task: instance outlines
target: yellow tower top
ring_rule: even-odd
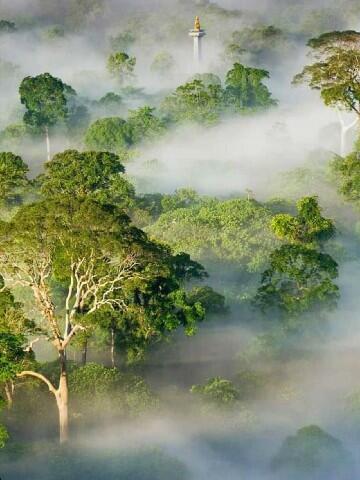
[[[197,16],[195,17],[194,30],[196,31],[200,31],[201,29],[200,21],[199,16]]]

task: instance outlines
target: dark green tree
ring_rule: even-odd
[[[41,186],[41,190],[44,195],[49,198],[54,196],[65,195],[78,198],[87,197],[95,199],[104,203],[110,203],[125,207],[129,205],[133,200],[135,196],[135,192],[133,187],[124,177],[125,169],[117,155],[107,152],[81,152],[74,150],[68,150],[54,156],[51,162],[45,164],[45,174],[40,177]]]
[[[282,320],[297,317],[304,313],[320,309],[330,309],[335,306],[339,295],[339,290],[334,281],[338,275],[338,266],[331,256],[320,251],[323,247],[325,241],[333,237],[335,233],[335,228],[332,221],[322,217],[320,208],[315,197],[306,197],[297,202],[298,215],[278,214],[271,221],[271,228],[280,239],[287,242],[270,255],[269,268],[263,273],[260,287],[255,298],[255,303],[264,312],[270,312],[278,314]]]
[[[154,140],[165,132],[166,127],[164,122],[159,118],[155,114],[155,109],[148,106],[144,106],[136,110],[130,110],[128,115],[127,124],[130,130],[131,134],[132,143],[137,144],[145,140]]]
[[[7,20],[2,19],[1,21],[0,19],[0,33],[12,33],[16,31],[17,29],[16,25],[14,22]]]
[[[214,290],[209,286],[200,286],[196,287],[189,291],[188,298],[189,302],[193,304],[200,303],[204,307],[206,314],[222,314],[227,312],[227,309],[225,301],[225,297]]]
[[[127,122],[121,118],[117,117],[112,117],[108,118],[103,118],[96,121],[90,125],[85,134],[85,143],[88,149],[120,153],[127,149],[132,143],[132,132]]]
[[[261,286],[258,290],[256,297],[256,304],[263,312],[283,314],[286,319],[290,316],[298,316],[306,312],[317,310],[320,306],[326,309],[335,308],[339,295],[339,290],[334,281],[338,275],[338,265],[329,255],[300,245],[283,245],[270,255],[269,268],[262,274]]]
[[[45,133],[47,146],[47,158],[50,162],[50,150],[49,129],[60,121],[65,121],[69,115],[68,104],[69,97],[76,94],[74,90],[59,79],[54,77],[48,73],[44,73],[35,77],[25,77],[21,83],[19,90],[21,102],[27,110],[24,116],[24,122],[29,125],[40,129]]]
[[[166,98],[162,104],[161,109],[164,114],[170,121],[177,122],[187,122],[207,123],[209,124],[216,123],[223,108],[223,92],[221,86],[212,84],[206,85],[200,80],[194,80],[178,87],[174,93]]]
[[[191,393],[198,395],[204,402],[212,404],[218,408],[230,407],[234,407],[240,398],[240,394],[232,382],[226,379],[219,377],[210,378],[204,385],[194,385],[191,389]]]
[[[225,55],[230,61],[237,62],[242,59],[248,59],[252,64],[261,65],[265,62],[269,63],[279,61],[280,57],[286,52],[286,48],[290,42],[282,30],[271,25],[260,25],[253,27],[246,27],[234,32],[231,37],[230,41],[226,46]]]
[[[295,435],[287,437],[283,443],[278,453],[274,458],[272,462],[272,469],[283,478],[305,478],[321,478],[326,477],[330,478],[345,479],[350,478],[353,474],[353,462],[351,456],[339,440],[333,437],[316,425],[312,425],[301,428],[297,431]]]
[[[263,81],[269,78],[269,73],[265,70],[255,68],[247,67],[238,63],[235,63],[232,69],[227,74],[225,84],[226,84],[225,93],[225,101],[228,107],[232,109],[236,112],[262,108],[267,108],[277,104],[266,85],[264,85]]]
[[[359,206],[360,198],[360,163],[359,152],[355,151],[344,158],[339,156],[336,156],[331,163],[331,169],[334,182],[337,186],[339,193],[348,201],[353,203],[357,206]]]
[[[0,152],[0,201],[12,201],[17,198],[19,191],[27,185],[29,181],[27,177],[28,167],[23,161],[21,157],[9,152]]]
[[[273,217],[271,221],[271,228],[279,239],[293,244],[318,246],[322,244],[334,236],[335,232],[334,222],[330,219],[323,217],[316,197],[304,197],[298,201],[296,205],[298,212],[297,216],[293,216],[289,214],[279,214]]]

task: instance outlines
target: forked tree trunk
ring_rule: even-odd
[[[19,378],[28,376],[36,378],[44,382],[48,386],[49,390],[54,396],[56,400],[58,410],[59,426],[59,439],[62,444],[68,441],[69,437],[69,423],[68,400],[69,395],[68,388],[68,382],[66,364],[66,358],[64,350],[59,350],[60,374],[59,385],[57,389],[54,386],[45,376],[40,373],[32,371],[23,371],[17,375]]]
[[[340,144],[340,154],[343,158],[346,155],[347,151],[347,138],[348,132],[354,128],[357,124],[359,121],[359,116],[356,117],[351,123],[347,124],[345,124],[345,122],[342,116],[340,111],[338,111],[338,116],[340,124],[341,131]]]
[[[48,126],[45,126],[46,145],[47,147],[47,161],[50,162],[51,158],[50,141],[49,133],[49,129]]]

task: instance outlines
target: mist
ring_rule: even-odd
[[[49,171],[44,131],[33,125],[25,127],[26,104],[20,102],[19,86],[24,78],[49,73],[74,89],[74,106],[82,108],[72,124],[65,117],[50,127],[51,157],[66,150],[109,152],[118,154],[126,170],[124,177],[137,191],[128,202],[114,201],[113,209],[123,209],[133,225],[145,232],[157,248],[165,243],[173,255],[186,251],[209,272],[209,278],[180,279],[178,290],[186,295],[207,284],[223,298],[223,307],[207,312],[190,334],[183,322],[151,341],[140,330],[130,335],[123,324],[112,350],[117,349],[116,366],[110,352],[110,336],[103,323],[91,324],[85,362],[117,372],[119,384],[95,388],[96,379],[76,388],[76,370],[85,367],[82,331],[67,351],[70,385],[74,386],[74,400],[70,398],[71,442],[58,448],[56,406],[46,387],[33,380],[16,383],[13,407],[1,411],[1,421],[9,432],[7,444],[0,452],[0,476],[3,480],[72,478],[96,480],[102,478],[205,480],[351,479],[360,475],[359,439],[360,385],[358,373],[360,367],[359,230],[358,204],[342,194],[331,166],[334,160],[357,150],[358,126],[348,132],[342,153],[341,130],[337,109],[325,105],[317,90],[291,84],[294,77],[310,61],[308,39],[331,30],[358,29],[360,10],[353,0],[302,2],[287,0],[185,0],[106,0],[90,1],[62,0],[53,5],[43,0],[0,2],[0,19],[17,24],[13,31],[0,31],[0,151],[19,154],[28,167],[28,187],[21,186],[12,201],[1,203],[1,228],[29,203],[47,200],[41,185]],[[298,199],[315,195],[325,218],[334,221],[334,236],[327,244],[319,242],[319,252],[329,254],[337,262],[338,276],[332,279],[339,291],[336,307],[322,310],[319,306],[282,323],[281,316],[273,310],[265,314],[253,302],[270,262],[271,253],[287,242],[271,231],[270,222],[278,213],[296,216]],[[219,108],[214,118],[199,120],[193,104],[180,120],[166,110],[166,101],[197,74],[216,74],[225,99],[231,69],[236,62],[268,72],[260,82],[270,93],[274,103],[235,110],[234,105]],[[132,112],[148,106],[160,126],[156,134],[146,135],[147,122],[140,123],[141,139],[120,146],[106,139],[110,148],[90,147],[89,130],[96,121],[119,117],[130,126]],[[35,356],[38,370],[55,380],[57,357],[50,339],[40,329],[28,335],[30,339],[41,337],[27,352]],[[136,59],[134,70],[120,81],[109,69],[109,56],[120,51]],[[14,296],[22,305],[27,316],[43,329],[43,321],[30,294],[10,283]],[[202,64],[194,64],[192,40],[187,33],[198,14],[204,29]],[[54,289],[54,309],[59,319],[65,309],[55,304],[64,294],[64,280],[58,271],[48,289]],[[244,256],[264,255],[256,265],[228,253],[235,243],[244,244]],[[321,428],[310,441],[292,452],[302,428]],[[221,399],[205,387],[215,379],[227,381]],[[270,40],[258,39],[260,29],[270,26],[280,30]],[[153,67],[159,54],[167,54],[172,58],[162,71]],[[249,212],[244,220],[232,202],[246,211],[246,202],[261,213]],[[228,215],[226,220],[212,217],[211,205]],[[204,250],[197,246],[196,230],[202,231]],[[347,125],[354,121],[354,113],[341,112]],[[110,93],[119,99],[113,103],[100,102]],[[248,48],[241,45],[241,33],[248,32]],[[191,192],[184,202],[176,197],[185,189]],[[228,47],[238,42],[238,47],[233,57]],[[334,467],[331,451],[341,459]],[[310,470],[320,457],[321,468]],[[247,232],[237,240],[237,228]],[[221,239],[212,235],[223,228]],[[166,287],[173,288],[174,278]]]

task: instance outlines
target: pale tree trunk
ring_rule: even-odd
[[[110,350],[111,362],[112,368],[115,368],[115,329],[113,328],[111,328],[111,343]]]
[[[11,409],[13,405],[13,399],[14,391],[15,387],[13,382],[11,381],[7,381],[9,382],[5,382],[5,386],[4,387],[7,405],[7,409]]]
[[[47,161],[50,162],[51,158],[50,141],[49,133],[49,129],[48,126],[45,126],[46,145],[47,149]]]
[[[45,376],[37,372],[31,371],[23,371],[16,376],[21,377],[27,377],[27,376],[39,379],[47,385],[50,391],[54,396],[56,400],[58,410],[59,426],[59,435],[60,443],[64,443],[68,441],[69,435],[69,426],[68,403],[68,385],[66,367],[66,358],[63,351],[59,352],[60,358],[61,373],[60,374],[59,387],[57,390],[54,386]]]
[[[60,358],[60,366],[61,370],[59,383],[59,387],[57,391],[56,398],[59,416],[59,433],[60,443],[64,443],[68,441],[69,437],[69,424],[68,401],[69,394],[68,389],[68,382],[66,366],[66,359],[65,352],[59,352]]]
[[[49,390],[54,396],[56,400],[58,410],[59,428],[59,439],[62,444],[67,442],[69,438],[69,418],[68,403],[69,395],[66,362],[65,350],[59,350],[60,373],[59,386],[56,390],[54,386],[45,376],[37,372],[29,371],[24,371],[17,375],[20,377],[24,377],[28,376],[36,378],[44,382],[48,386]]]
[[[348,132],[356,126],[359,121],[359,116],[356,117],[351,123],[346,125],[340,111],[338,110],[337,112],[340,124],[341,129],[340,150],[340,154],[343,158],[346,155],[347,151],[346,146],[348,145],[346,144],[347,136]]]
[[[83,257],[71,263],[71,278],[66,303],[65,333],[62,335],[47,281],[52,273],[52,263],[51,252],[44,252],[35,268],[31,262],[23,269],[19,269],[16,258],[12,260],[12,266],[21,272],[19,281],[21,285],[31,288],[37,305],[43,317],[47,321],[49,329],[52,335],[52,343],[59,355],[60,377],[57,389],[50,380],[40,373],[32,371],[24,371],[18,374],[19,378],[29,376],[40,380],[47,385],[48,389],[55,397],[58,409],[60,442],[65,443],[69,437],[69,419],[68,402],[69,398],[67,369],[66,350],[77,332],[87,330],[80,324],[73,325],[77,314],[90,294],[93,298],[93,304],[86,314],[91,314],[106,305],[112,306],[116,305],[123,306],[123,301],[110,298],[110,294],[117,290],[124,280],[134,275],[134,270],[138,264],[135,256],[129,255],[122,263],[118,265],[116,274],[113,279],[107,274],[101,278],[97,278],[94,273],[95,258],[91,254],[90,259]],[[114,332],[112,360],[115,364],[115,330]],[[86,339],[83,350],[83,359],[86,363],[87,343]],[[46,128],[47,138],[49,132]],[[25,278],[20,278],[22,273]]]

